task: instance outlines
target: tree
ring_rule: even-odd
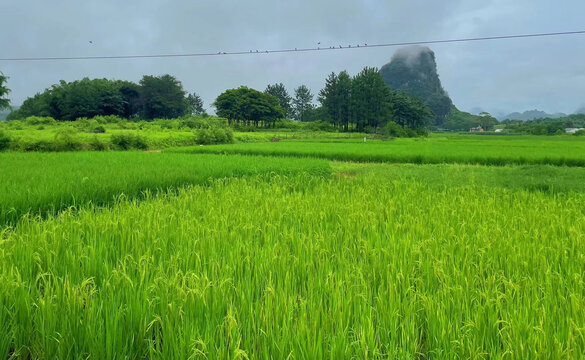
[[[294,119],[298,121],[308,121],[307,114],[314,107],[312,103],[313,95],[310,91],[305,85],[300,85],[295,91],[295,96],[292,102],[293,104],[292,108],[293,108]]]
[[[481,127],[485,130],[489,130],[499,123],[497,119],[492,116],[487,112],[482,112],[478,115],[480,116],[479,122]],[[564,124],[561,124],[560,128],[565,128]],[[557,128],[555,128],[556,132]]]
[[[339,106],[338,87],[338,76],[333,72],[326,78],[324,88],[319,91],[318,96],[318,100],[325,111],[327,115],[329,121],[336,127],[340,125],[339,113],[338,110]]]
[[[427,127],[433,121],[433,114],[429,108],[419,98],[411,97],[400,91],[397,91],[392,94],[392,100],[391,107],[392,117],[395,122],[403,127],[413,129],[418,129]]]
[[[116,84],[122,97],[124,101],[124,107],[123,112],[121,116],[128,119],[138,116],[140,113],[142,108],[141,89],[140,85],[130,81],[118,80]]]
[[[113,115],[123,115],[125,106],[125,102],[123,97],[116,82],[105,79],[93,79],[85,78],[81,80],[68,83],[64,83],[59,91],[62,92],[62,98],[58,105],[59,109],[59,119],[72,121],[82,117],[89,117]]]
[[[0,73],[0,110],[7,109],[11,108],[10,107],[10,100],[6,97],[4,97],[10,93],[10,89],[9,89],[5,86],[5,82],[7,82],[8,78],[9,77],[5,76],[1,71]]]
[[[238,123],[242,121],[247,125],[253,124],[255,126],[268,125],[268,126],[284,116],[284,111],[280,106],[278,99],[275,97],[244,86],[234,89],[227,90],[218,96],[213,104],[216,108],[218,116],[227,118],[229,124]]]
[[[11,113],[9,119],[24,118],[31,116],[49,116],[59,120],[73,121],[81,117],[92,117],[100,115],[114,115],[128,117],[135,115],[138,110],[136,103],[138,98],[137,93],[139,89],[138,85],[130,82],[115,81],[104,79],[93,79],[85,78],[81,80],[70,82],[61,81],[42,92],[25,100],[19,110]],[[131,96],[132,90],[135,94],[133,99]]]
[[[174,118],[182,116],[188,111],[185,99],[185,92],[181,83],[173,76],[167,74],[160,76],[143,76],[140,82],[141,88],[142,110],[142,114],[146,119],[163,118]]]
[[[285,87],[282,83],[272,85],[268,85],[265,90],[264,93],[271,95],[277,98],[279,102],[280,106],[284,111],[284,117],[288,117],[291,116],[291,104],[292,98],[288,93]]]
[[[200,96],[196,93],[192,93],[194,94],[189,94],[186,99],[187,102],[188,112],[193,115],[201,115],[205,113],[205,111],[203,107],[203,101]]]
[[[391,104],[392,92],[389,86],[387,86],[377,68],[372,68],[366,67],[352,79],[351,104],[352,116],[357,127],[358,131],[363,131],[367,125],[372,128],[384,126],[391,116]]]

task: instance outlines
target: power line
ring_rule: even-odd
[[[252,50],[244,51],[189,53],[171,54],[131,55],[97,56],[54,57],[28,57],[0,58],[0,61],[49,61],[72,60],[93,60],[116,59],[168,58],[189,57],[207,57],[231,55],[255,55],[281,53],[308,52],[342,50],[353,50],[370,48],[403,46],[414,45],[422,45],[482,41],[512,39],[545,37],[575,35],[585,34],[585,30],[580,31],[575,31],[544,33],[523,34],[485,37],[452,39],[389,43],[375,44],[353,44],[345,46],[341,45],[325,47],[303,48],[280,49],[272,50]]]

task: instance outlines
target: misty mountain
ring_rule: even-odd
[[[1,110],[0,111],[0,121],[5,121],[8,115],[12,111],[9,109],[3,109]]]
[[[585,106],[582,107],[575,111],[575,114],[585,114]]]
[[[526,111],[522,113],[516,112],[503,116],[502,119],[518,120],[525,121],[530,121],[536,119],[543,119],[547,118],[554,119],[568,116],[563,113],[558,113],[550,114],[543,111],[536,110],[532,110]]]
[[[452,102],[442,85],[438,75],[434,51],[425,46],[411,46],[398,49],[391,59],[389,63],[381,67],[380,72],[385,82],[394,90],[398,90],[406,92],[407,94],[419,97],[433,112],[435,116],[435,125],[441,125],[446,121],[451,111]]]

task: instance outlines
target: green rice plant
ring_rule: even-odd
[[[460,136],[458,137],[439,137],[408,139],[397,139],[390,141],[362,140],[357,139],[329,141],[293,141],[267,142],[172,149],[168,151],[179,152],[234,154],[284,156],[313,157],[344,161],[432,164],[443,163],[458,163],[492,165],[502,166],[508,164],[545,164],[559,166],[585,166],[585,141],[578,137],[561,137],[563,138],[526,136],[506,137],[495,137]]]
[[[268,173],[287,174],[299,172],[306,172],[323,175],[329,173],[329,164],[322,160],[309,161],[293,158],[259,159],[255,157],[240,156],[172,154],[136,152],[117,152],[97,153],[80,152],[76,153],[0,153],[0,228],[8,224],[14,224],[23,214],[42,215],[52,214],[72,206],[79,207],[91,203],[95,205],[105,205],[113,203],[122,193],[126,198],[141,197],[145,190],[160,191],[192,184],[204,184],[215,178],[264,174]]]
[[[548,165],[516,165],[492,166],[461,164],[392,164],[370,163],[332,162],[332,169],[338,177],[352,177],[371,176],[375,177],[381,182],[403,181],[424,183],[433,189],[442,189],[447,187],[478,186],[490,188],[497,192],[500,188],[517,189],[555,194],[575,192],[585,193],[585,167],[568,167]]]
[[[212,181],[209,186],[194,186],[172,194],[147,194],[143,201],[121,199],[116,207],[101,210],[90,206],[41,221],[28,217],[0,237],[0,356],[24,358],[237,359],[347,359],[352,358],[423,359],[485,358],[494,359],[579,359],[585,357],[585,234],[584,193],[553,195],[532,191],[488,188],[474,185],[437,189],[420,182],[400,180],[384,181],[367,174],[363,176],[326,178],[307,175],[238,178]]]

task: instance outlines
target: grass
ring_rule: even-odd
[[[122,194],[125,198],[142,197],[144,190],[161,191],[186,185],[208,183],[211,179],[237,176],[254,175],[270,173],[289,174],[305,171],[320,174],[329,173],[329,164],[322,160],[309,161],[295,158],[283,158],[265,159],[256,157],[238,156],[174,154],[138,152],[76,152],[72,153],[0,153],[0,227],[16,223],[23,214],[41,215],[52,214],[71,206],[80,207],[91,202],[95,205],[105,205],[115,203]]]
[[[399,139],[388,141],[371,140],[365,143],[355,139],[324,142],[310,141],[284,141],[272,143],[257,143],[178,148],[167,150],[175,152],[237,154],[282,156],[315,157],[343,161],[378,162],[431,164],[444,163],[458,163],[491,165],[524,164],[542,164],[560,166],[585,166],[585,140],[575,137],[561,136],[563,137],[511,136],[507,137],[458,135],[460,136],[433,136],[429,138]]]
[[[438,188],[410,179],[381,179],[368,172],[356,176],[327,178],[304,175],[240,178],[211,182],[210,186],[193,186],[178,193],[145,197],[144,201],[124,200],[110,209],[83,208],[41,221],[26,219],[0,237],[0,341],[0,358],[99,358],[318,359],[369,358],[407,359],[500,358],[523,359],[582,358],[585,353],[585,267],[583,252],[585,244],[584,193],[555,194],[506,188],[497,191],[478,184]]]
[[[74,358],[173,359],[363,359],[484,359],[580,359],[585,357],[585,171],[585,142],[575,137],[433,135],[425,139],[400,139],[382,142],[332,135],[319,140],[308,134],[246,133],[248,144],[174,149],[161,153],[133,152],[0,153],[0,359]],[[134,132],[164,139],[163,122],[141,125],[160,129],[116,129],[134,123],[110,124],[104,136]],[[261,143],[276,135],[285,141]],[[179,132],[178,125],[167,132],[173,137]]]
[[[185,122],[219,122],[217,118],[213,117],[207,118],[196,117],[191,119],[183,120],[179,119],[169,120],[162,119],[149,122],[144,121],[136,122],[120,119],[119,122],[101,124],[94,120],[81,120],[74,122],[63,122],[37,123],[24,120],[5,122],[0,122],[0,132],[10,137],[9,150],[21,152],[28,152],[41,151],[47,152],[64,151],[84,151],[125,150],[115,144],[114,137],[125,136],[139,139],[139,146],[132,146],[133,149],[163,149],[171,147],[189,146],[198,145],[198,128],[190,128],[185,126]],[[268,142],[275,138],[280,139],[288,139],[323,140],[334,141],[340,139],[359,139],[368,135],[361,133],[336,133],[332,132],[282,129],[254,129],[255,131],[234,133],[234,141],[243,143],[256,142]],[[99,126],[105,133],[92,132]]]
[[[371,176],[375,177],[381,182],[403,181],[424,183],[430,187],[438,190],[450,187],[469,186],[476,186],[492,188],[496,191],[502,188],[514,190],[519,190],[537,191],[551,194],[577,192],[585,193],[585,168],[579,167],[567,167],[547,165],[521,165],[489,166],[461,164],[429,164],[425,165],[413,164],[352,163],[333,161],[332,166],[333,171],[340,177],[354,177]]]

